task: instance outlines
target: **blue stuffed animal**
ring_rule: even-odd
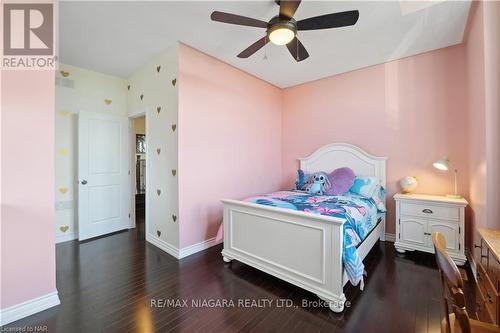
[[[312,177],[312,182],[311,183],[307,185],[306,190],[309,194],[316,195],[324,195],[324,194],[331,186],[329,181],[328,178],[325,173],[321,172],[322,173],[315,173]]]

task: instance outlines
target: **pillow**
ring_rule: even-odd
[[[356,178],[353,170],[347,167],[343,167],[335,170],[328,175],[328,178],[330,182],[331,186],[326,192],[327,195],[341,195],[348,192],[352,186]]]
[[[372,197],[376,205],[379,212],[386,212],[387,210],[384,203],[385,201],[386,194],[385,190],[382,186],[378,185],[376,188]]]
[[[313,174],[308,174],[304,172],[305,171],[299,169],[297,172],[297,178],[295,184],[295,189],[298,190],[305,190],[306,185],[308,184],[312,175]]]
[[[370,198],[373,196],[376,189],[379,184],[379,182],[378,178],[374,177],[366,176],[356,176],[354,183],[351,188],[350,191],[357,194],[361,195],[365,197]]]

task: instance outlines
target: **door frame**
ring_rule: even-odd
[[[136,228],[136,212],[135,205],[136,183],[136,136],[133,123],[136,118],[143,117],[145,118],[146,153],[146,173],[145,182],[146,186],[145,197],[145,233],[147,233],[149,222],[148,224],[149,216],[149,190],[149,156],[148,133],[148,121],[147,114],[144,110],[143,112],[139,112],[129,116],[129,140],[131,164],[130,165],[130,194],[131,216],[131,224],[130,228]]]

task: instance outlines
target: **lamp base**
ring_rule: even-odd
[[[454,199],[462,199],[463,197],[461,195],[453,194],[447,194],[446,197]]]

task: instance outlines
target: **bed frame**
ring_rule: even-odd
[[[234,200],[222,200],[224,208],[224,246],[222,253],[224,262],[230,262],[234,259],[314,293],[321,299],[328,302],[330,309],[335,312],[342,312],[346,299],[342,289],[348,280],[342,264],[343,234],[343,225],[345,219],[314,214]],[[377,176],[385,188],[386,183],[386,158],[373,156],[353,145],[342,143],[333,143],[320,148],[308,157],[299,159],[301,169],[308,173],[331,170],[346,166],[352,168],[357,175]],[[363,260],[378,239],[385,241],[385,215],[358,248],[359,254]]]

